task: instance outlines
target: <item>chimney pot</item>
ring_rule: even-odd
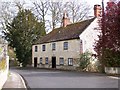
[[[70,24],[71,24],[70,19],[69,20],[68,15],[66,11],[63,13],[63,22],[62,20],[63,27],[65,27]]]
[[[96,4],[95,6],[94,4],[94,16],[96,17],[100,17],[101,15],[101,5]]]

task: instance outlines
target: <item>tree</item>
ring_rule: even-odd
[[[7,27],[5,27],[7,23],[10,23],[15,15],[15,11],[11,9],[15,6],[13,5],[15,4],[6,2],[1,2],[0,13],[0,18],[1,30],[3,30]],[[13,6],[13,7],[12,8],[12,6]]]
[[[36,14],[37,12],[37,16],[43,23],[45,29],[46,24],[45,26],[46,22],[46,19],[45,18],[47,14],[49,6],[48,3],[48,1],[44,1],[40,0],[40,2],[33,2],[35,10]]]
[[[15,48],[16,56],[18,58],[19,62],[23,64],[23,66],[25,66],[30,62],[31,58],[32,54],[31,56],[32,50],[32,44],[34,43],[43,36],[45,35],[45,32],[44,27],[42,22],[38,22],[37,18],[35,18],[33,13],[29,10],[23,9],[21,8],[17,14],[17,16],[13,19],[11,23],[6,24],[6,31],[4,31],[5,37],[9,42],[11,47]]]
[[[63,6],[66,8],[66,12],[67,10],[72,21],[72,23],[78,22],[84,19],[88,18],[88,14],[89,14],[91,8],[90,7],[85,1],[85,3],[83,2],[78,3],[78,1],[72,0],[74,1],[66,2],[67,3]]]
[[[93,55],[89,52],[87,51],[84,53],[80,54],[79,65],[79,66],[81,69],[82,70],[86,70],[89,64],[90,64],[90,60],[93,58],[91,56]]]
[[[63,14],[66,10],[67,12],[68,13],[70,18],[72,21],[72,23],[78,22],[82,20],[87,18],[90,10],[91,9],[89,5],[83,2],[77,3],[80,1],[72,1],[64,3],[63,0],[61,1],[54,1],[56,2],[52,1],[42,1],[40,0],[40,2],[35,2],[33,3],[35,8],[35,11],[37,15],[41,20],[45,21],[45,26],[47,26],[46,28],[50,27],[48,28],[50,29],[54,29],[58,26],[61,26],[62,18],[63,18]],[[48,20],[46,19],[49,18]]]
[[[100,24],[101,30],[101,35],[99,36],[99,40],[97,41],[95,49],[98,55],[99,61],[100,59],[101,64],[103,67],[104,68],[106,66],[112,66],[116,67],[120,66],[120,34],[119,36],[120,30],[119,32],[120,28],[120,0],[118,3],[112,2],[108,2],[107,4],[106,11],[101,14],[103,14],[102,17]]]
[[[52,25],[51,23],[52,29],[56,29],[54,28],[58,25],[56,24],[61,24],[63,14],[62,16],[64,8],[64,6],[62,2],[50,2],[49,5],[50,14],[52,18]]]

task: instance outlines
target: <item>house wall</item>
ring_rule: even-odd
[[[78,65],[79,61],[76,59],[79,58],[79,54],[88,51],[94,54],[96,54],[95,49],[94,51],[94,47],[96,40],[100,39],[98,37],[98,36],[100,33],[98,29],[99,29],[98,20],[100,18],[96,18],[80,35],[79,36],[80,39],[76,39],[63,41],[53,42],[56,43],[56,49],[54,52],[52,49],[52,41],[51,43],[47,43],[43,44],[33,45],[32,50],[32,64],[34,67],[34,57],[37,57],[37,67],[49,68],[53,67],[51,66],[52,64],[52,57],[55,56],[56,58],[56,62],[57,68],[68,69],[73,70],[71,69],[75,69]],[[63,44],[64,42],[68,42],[69,46],[68,44],[68,50],[63,50]],[[73,58],[73,66],[68,66],[68,58]],[[59,63],[59,58],[62,57],[64,58],[64,66],[61,66]],[[45,63],[45,57],[48,57],[49,63],[47,66]],[[46,51],[42,51],[42,45],[46,45]],[[35,50],[35,46],[38,46],[38,52],[34,52]],[[40,59],[42,56],[42,61],[43,61],[41,65],[40,63]],[[94,63],[95,63],[97,59],[95,59]],[[81,45],[81,41],[82,39],[82,43]],[[90,62],[93,63],[93,62],[94,61]]]
[[[41,63],[45,64],[45,57],[48,57],[49,63],[50,65],[51,63],[52,56],[55,56],[56,58],[56,65],[59,66],[59,58],[62,57],[64,58],[64,65],[68,66],[68,58],[74,58],[72,59],[79,58],[80,50],[80,40],[78,39],[72,39],[74,40],[69,40],[63,41],[53,42],[56,43],[56,49],[54,52],[52,49],[52,42],[50,43],[41,44],[37,45],[33,45],[32,50],[32,62],[34,67],[34,57],[37,57],[38,65],[39,68],[40,64],[39,66],[40,61],[40,57],[42,57],[42,61],[44,61]],[[64,50],[63,47],[64,49],[63,44],[64,42],[68,42],[68,50]],[[42,51],[42,45],[46,45],[46,51]],[[38,46],[38,52],[34,52],[35,50],[35,46]],[[75,64],[72,65],[75,66]]]
[[[100,18],[96,18],[86,29],[87,30],[83,30],[85,31],[81,34],[80,34],[79,38],[80,36],[80,40],[82,40],[83,46],[83,52],[84,52],[88,51],[94,54],[96,54],[95,49],[94,51],[94,47],[96,40],[100,39],[98,37],[99,34],[100,36],[100,31],[98,29],[99,27],[98,23],[99,25],[98,20]]]

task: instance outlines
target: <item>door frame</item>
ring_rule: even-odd
[[[52,68],[56,68],[56,57],[54,56],[52,56]]]
[[[34,57],[34,67],[37,67],[37,57]]]

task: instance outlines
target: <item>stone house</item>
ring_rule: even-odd
[[[95,17],[76,23],[71,24],[70,20],[67,15],[68,14],[64,13],[63,18],[63,23],[62,27],[58,28],[57,28],[53,30],[42,38],[37,43],[32,46],[32,65],[33,67],[48,68],[65,68],[74,69],[78,66],[77,62],[75,62],[79,57],[80,54],[85,52],[88,51],[94,54],[96,54],[94,50],[94,46],[93,45],[95,44],[95,40],[97,40],[100,33],[96,28],[98,28],[98,20],[100,17],[101,10],[101,6],[99,5],[95,5],[94,8],[94,13]]]

